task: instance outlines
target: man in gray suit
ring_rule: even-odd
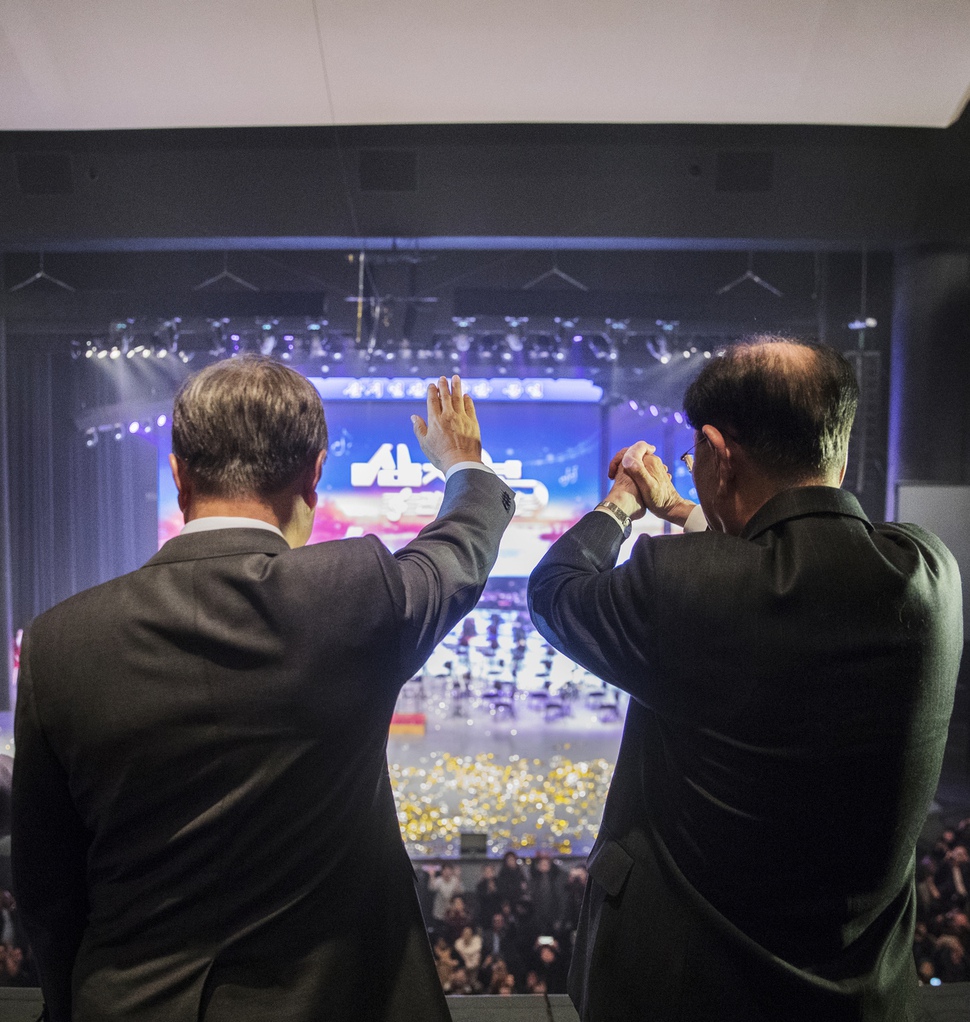
[[[17,711],[13,799],[14,885],[35,953],[50,1022],[186,1022],[448,1019],[400,833],[386,766],[386,737],[397,694],[443,636],[478,600],[513,508],[513,493],[482,461],[475,408],[456,377],[428,387],[427,420],[413,416],[415,434],[428,459],[447,476],[439,516],[395,556],[373,537],[308,546],[327,441],[321,400],[308,380],[270,359],[246,358],[218,362],[188,381],[175,400],[172,465],[187,526],[139,571],[79,594],[36,619],[24,644]]]
[[[773,338],[732,347],[705,367],[684,398],[695,444],[686,455],[701,503],[698,509],[675,493],[665,466],[643,441],[615,455],[609,473],[614,482],[606,499],[554,545],[530,578],[530,606],[537,628],[560,650],[631,695],[619,756],[594,850],[570,978],[570,992],[584,1022],[654,1019],[670,1022],[867,1022],[913,1018],[914,848],[938,778],[962,647],[961,589],[955,560],[937,538],[912,525],[871,524],[854,497],[840,490],[858,389],[847,361],[831,349]],[[689,534],[639,539],[627,564],[613,567],[631,521],[647,511],[687,529]]]

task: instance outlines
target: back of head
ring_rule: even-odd
[[[172,425],[172,452],[185,464],[199,492],[211,496],[234,498],[253,495],[266,498],[287,488],[327,445],[327,431],[322,402],[313,385],[299,373],[270,359],[249,355],[217,362],[187,380],[176,395]]]
[[[764,475],[788,486],[837,475],[844,463],[860,391],[851,366],[840,353],[826,346],[771,336],[756,336],[729,348],[707,365],[685,393],[684,406],[688,421],[696,429],[710,424],[737,442]]]

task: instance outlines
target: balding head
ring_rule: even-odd
[[[790,486],[839,478],[845,460],[859,393],[853,370],[845,358],[830,347],[762,335],[731,347],[707,365],[685,393],[684,406],[689,423],[697,430],[710,424],[740,445],[760,472],[778,484]]]

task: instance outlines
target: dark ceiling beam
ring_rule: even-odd
[[[436,247],[561,250],[597,246],[828,249],[970,242],[970,132],[967,115],[948,129],[849,129],[707,126],[506,126],[375,129],[0,134],[0,248],[10,251],[283,248]]]

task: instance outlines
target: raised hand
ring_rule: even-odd
[[[473,401],[469,395],[463,395],[460,377],[455,374],[450,381],[442,375],[437,384],[429,384],[427,395],[427,421],[415,414],[411,418],[414,432],[422,450],[430,462],[443,473],[455,464],[466,461],[481,462],[481,436]]]

